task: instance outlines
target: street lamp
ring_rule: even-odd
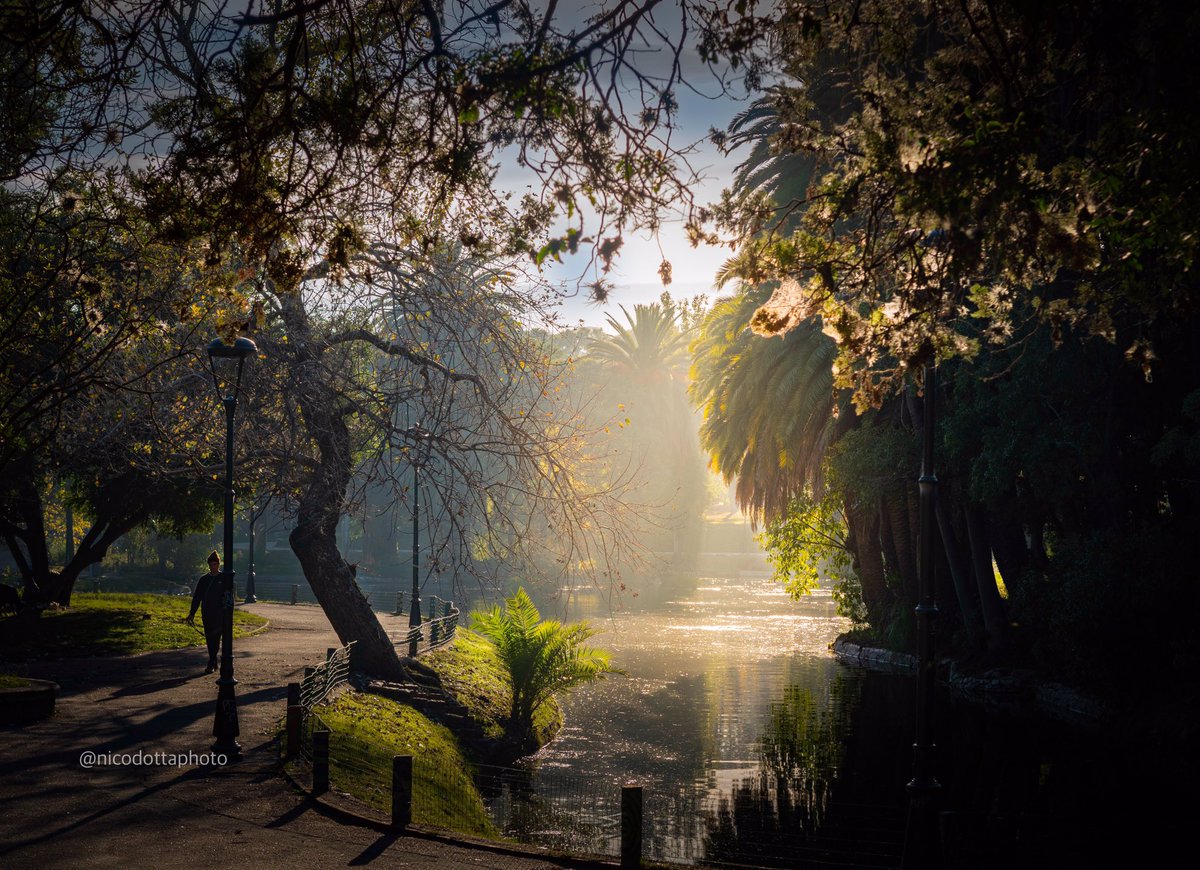
[[[257,498],[252,501],[248,519],[248,552],[247,575],[244,603],[248,604],[257,603],[255,584],[255,524],[258,516]]]
[[[226,412],[226,469],[224,511],[224,555],[222,575],[222,649],[217,701],[213,725],[214,751],[232,759],[241,758],[241,748],[237,740],[239,733],[232,651],[234,605],[233,532],[234,499],[233,480],[233,447],[234,419],[245,360],[258,352],[255,343],[248,338],[239,338],[230,346],[220,339],[213,340],[207,348],[214,385]]]
[[[929,870],[940,866],[935,808],[936,796],[941,787],[933,772],[934,745],[932,727],[936,674],[934,656],[934,622],[938,613],[934,579],[934,547],[936,498],[938,483],[934,467],[934,446],[936,399],[936,364],[926,363],[924,373],[922,468],[919,480],[919,573],[917,615],[918,655],[917,706],[913,777],[906,787],[911,799],[903,863],[904,870]]]
[[[419,477],[421,465],[428,459],[431,435],[418,424],[414,424],[404,431],[403,435],[414,444],[410,453],[413,470],[412,552],[412,584],[409,623],[410,629],[409,656],[417,656],[421,625],[419,573]]]

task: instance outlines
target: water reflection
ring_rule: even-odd
[[[689,861],[758,855],[765,832],[815,834],[826,815],[831,788],[842,765],[847,727],[862,686],[861,678],[836,664],[827,646],[845,626],[826,596],[796,604],[767,581],[708,580],[691,594],[667,599],[654,611],[610,613],[599,600],[576,597],[570,618],[588,617],[604,631],[596,640],[610,648],[628,675],[591,686],[565,701],[566,724],[560,736],[533,760],[527,807],[540,806],[547,814],[509,812],[506,829],[527,839],[612,854],[620,843],[615,823],[620,784],[634,780],[646,788],[647,851],[651,857]],[[546,819],[566,813],[573,802],[585,822],[548,824]]]
[[[600,602],[583,600],[569,618],[589,617],[605,631],[599,638],[630,676],[595,684],[566,699],[564,731],[530,762],[527,779],[494,790],[491,800],[497,823],[515,837],[578,851],[617,854],[620,786],[633,781],[645,787],[646,855],[656,859],[779,867],[815,867],[837,862],[877,867],[899,866],[907,801],[904,785],[911,778],[914,690],[912,679],[850,669],[835,662],[827,646],[845,626],[826,598],[794,603],[766,583],[710,580],[688,595],[671,597],[656,611],[609,613]],[[943,835],[951,868],[1182,866],[1171,853],[1191,799],[1187,784],[1150,770],[1136,747],[1120,747],[1102,737],[983,711],[940,695],[936,715],[938,777],[943,782]]]

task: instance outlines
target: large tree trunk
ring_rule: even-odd
[[[350,434],[339,397],[329,382],[326,369],[321,365],[309,320],[297,296],[286,296],[280,301],[295,353],[290,370],[296,386],[295,392],[308,433],[317,449],[317,457],[306,488],[300,500],[296,527],[289,536],[290,544],[317,599],[342,643],[355,642],[352,663],[354,668],[384,679],[401,680],[407,679],[396,650],[358,586],[336,543],[336,531],[353,471]]]
[[[1006,646],[1008,639],[1008,623],[1004,605],[997,586],[992,561],[992,549],[988,533],[986,511],[983,507],[968,505],[965,511],[971,558],[990,650],[997,652]]]

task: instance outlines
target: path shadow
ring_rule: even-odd
[[[144,695],[175,688],[188,682],[200,675],[197,674],[132,685],[113,692],[104,700]]]
[[[398,840],[400,835],[396,834],[383,834],[347,863],[349,866],[363,866],[369,864],[381,855]]]

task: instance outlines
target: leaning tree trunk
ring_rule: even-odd
[[[381,678],[402,680],[407,678],[395,648],[354,579],[351,570],[337,547],[336,531],[353,471],[350,434],[341,402],[318,359],[310,323],[297,297],[284,297],[282,307],[295,353],[290,369],[306,429],[317,449],[317,458],[298,506],[297,525],[288,540],[318,601],[342,643],[354,642],[353,667]]]

